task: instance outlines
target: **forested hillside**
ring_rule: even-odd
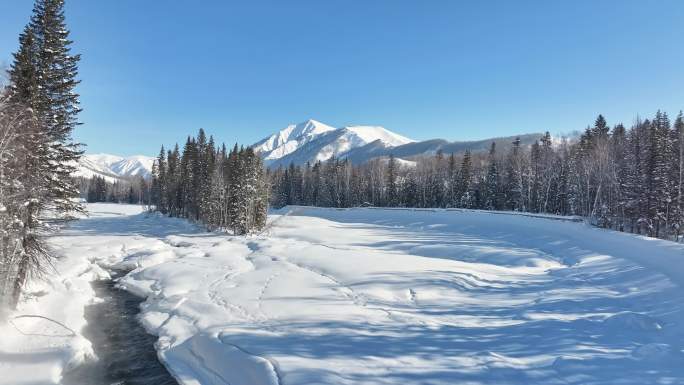
[[[456,155],[439,152],[433,157],[420,158],[415,167],[404,166],[392,156],[387,159],[377,159],[365,164],[354,165],[347,160],[333,159],[303,166],[293,165],[273,171],[271,177],[273,188],[271,202],[276,207],[293,204],[332,207],[349,207],[363,205],[391,207],[449,207],[587,216],[597,226],[668,239],[680,239],[684,222],[683,182],[684,120],[680,112],[673,124],[666,113],[658,111],[653,119],[640,120],[627,130],[621,123],[611,128],[600,114],[593,125],[587,128],[578,140],[554,143],[548,132],[531,146],[521,146],[518,140],[503,154],[493,143],[488,153]]]

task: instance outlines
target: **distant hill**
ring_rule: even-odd
[[[409,160],[421,156],[434,155],[440,150],[445,154],[458,154],[463,153],[467,150],[473,152],[488,151],[492,142],[496,143],[497,148],[500,151],[509,147],[517,137],[523,146],[531,145],[543,135],[540,133],[534,133],[504,137],[493,138],[475,141],[461,141],[451,142],[441,139],[435,139],[418,142],[392,147],[385,146],[381,143],[373,143],[353,149],[344,154],[344,157],[350,160],[355,164],[366,162],[374,158],[385,157],[392,155],[398,158]]]

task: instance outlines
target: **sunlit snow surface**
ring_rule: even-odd
[[[147,329],[160,337],[157,346],[163,361],[183,384],[684,384],[684,311],[684,246],[672,243],[592,228],[580,223],[521,216],[462,211],[285,208],[269,217],[270,229],[258,236],[239,238],[202,232],[184,221],[143,214],[131,206],[91,205],[92,214],[50,241],[65,258],[56,264],[61,275],[30,290],[50,290],[52,294],[36,295],[22,304],[18,314],[45,314],[79,331],[82,327],[82,307],[93,297],[87,282],[105,273],[97,266],[136,269],[121,282],[129,290],[147,297],[141,319]],[[79,337],[24,337],[6,324],[0,327],[0,383],[50,383],[58,380],[62,366],[88,357],[88,344]],[[26,328],[43,329],[27,321]]]

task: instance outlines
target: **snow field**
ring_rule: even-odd
[[[83,326],[83,307],[95,299],[87,282],[105,276],[107,267],[134,269],[119,282],[122,287],[148,299],[142,304],[141,323],[159,338],[156,348],[166,365],[182,384],[602,384],[684,383],[682,318],[684,271],[682,245],[596,229],[576,222],[468,211],[286,208],[270,216],[271,226],[264,235],[242,238],[203,232],[184,221],[144,214],[133,206],[90,205],[91,217],[77,223],[50,241],[63,257],[56,266],[60,274],[29,292],[40,293],[42,285],[48,285],[50,294],[29,296],[17,314],[44,314],[76,331],[76,337],[41,319],[22,319],[25,327],[41,332],[49,329],[69,336],[32,337],[33,346],[9,324],[0,327],[4,337],[0,343],[0,383],[15,383],[6,379],[28,378],[34,383],[57,383],[62,369],[92,356],[89,343],[77,334]],[[48,351],[50,359],[37,358]]]

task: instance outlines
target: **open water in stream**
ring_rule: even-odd
[[[86,307],[86,317],[88,324],[83,335],[92,342],[94,350],[99,359],[81,366],[67,373],[62,383],[66,385],[177,385],[177,381],[171,376],[163,364],[159,361],[154,345],[157,338],[147,333],[136,317],[140,310],[139,306],[143,299],[116,287],[115,277],[125,274],[125,272],[112,272],[113,280],[92,282],[97,295],[103,302]]]

